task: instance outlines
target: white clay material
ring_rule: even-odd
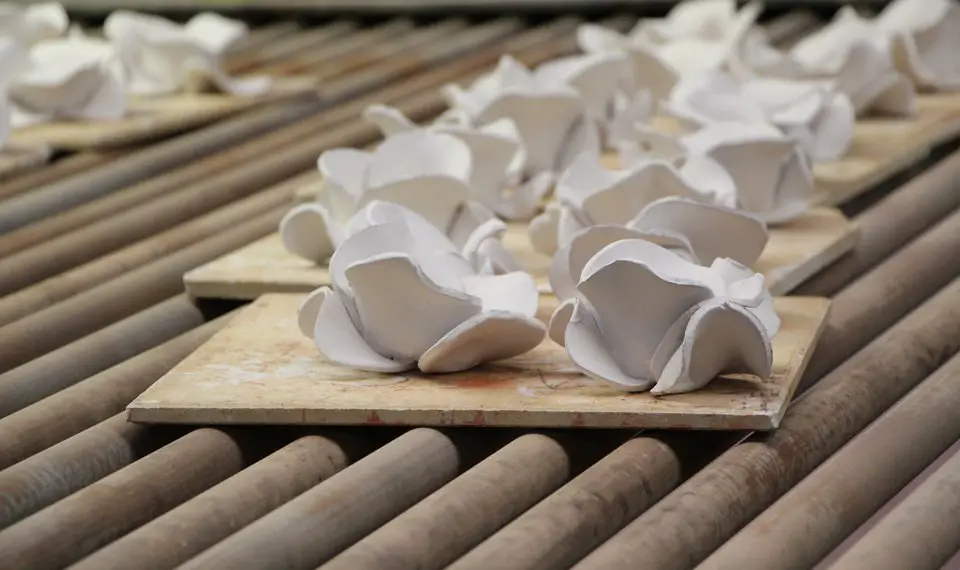
[[[960,4],[953,0],[894,0],[876,17],[876,26],[882,36],[897,69],[910,78],[917,89],[940,91],[960,91],[960,60],[957,56],[960,51]]]
[[[240,22],[228,19],[213,13],[200,13],[183,25],[159,17],[122,10],[110,14],[104,24],[104,34],[115,46],[122,63],[131,93],[139,95],[157,95],[213,89],[240,96],[255,96],[266,92],[272,83],[266,76],[240,79],[229,77],[222,69],[224,52],[247,34],[247,27]]]
[[[656,394],[682,393],[701,388],[721,373],[749,373],[766,380],[772,372],[772,340],[781,326],[762,276],[729,259],[719,257],[708,267],[698,265],[646,240],[622,239],[605,246],[585,263],[578,280],[576,295],[563,302],[555,312],[549,327],[551,338],[565,346],[571,359],[585,373],[625,391],[651,391]]]
[[[535,214],[542,198],[552,188],[553,176],[548,173],[542,173],[528,180],[524,180],[524,172],[527,160],[525,148],[515,123],[506,117],[478,128],[471,125],[468,117],[461,113],[447,113],[425,129],[454,136],[469,147],[471,154],[471,170],[469,184],[472,198],[492,211],[502,218],[510,220],[528,220]],[[365,119],[375,124],[385,136],[421,128],[395,108],[383,105],[372,105],[365,109],[363,115]]]
[[[292,254],[316,263],[324,263],[349,236],[369,226],[373,213],[389,211],[403,217],[407,225],[417,228],[427,227],[421,231],[443,243],[451,240],[461,255],[470,260],[476,270],[487,273],[501,273],[519,270],[519,264],[501,243],[507,226],[480,204],[469,201],[465,186],[469,168],[469,152],[461,142],[449,136],[423,131],[410,131],[389,137],[384,143],[388,148],[369,153],[352,149],[335,149],[325,152],[317,162],[325,180],[320,201],[298,204],[281,219],[280,232],[285,248]],[[420,171],[406,169],[411,166],[405,163],[392,172],[379,162],[395,163],[394,153],[404,148],[411,150],[410,161],[422,160]],[[399,205],[392,211],[381,202],[374,211],[369,206],[382,201]],[[371,181],[381,180],[379,186],[365,187]],[[433,152],[438,152],[444,156],[425,157]],[[435,144],[421,144],[428,138]]]
[[[482,126],[504,118],[510,118],[517,127],[527,155],[524,176],[531,178],[545,172],[554,173],[561,171],[581,152],[589,150],[598,153],[600,145],[598,126],[588,116],[586,102],[576,89],[548,78],[539,77],[510,56],[504,55],[494,71],[479,78],[466,90],[452,84],[444,87],[442,93],[450,107],[467,115],[473,125]]]
[[[396,217],[397,206],[375,202],[370,205],[372,224],[351,235],[334,254],[330,266],[333,287],[315,290],[302,304],[297,322],[325,358],[338,364],[375,372],[399,372],[417,367],[424,372],[457,372],[486,362],[515,356],[535,348],[543,339],[545,326],[534,318],[538,308],[538,294],[534,280],[527,273],[517,272],[494,276],[476,274],[469,262],[453,249],[453,244],[422,232],[429,225],[409,226],[410,217]],[[382,206],[389,211],[384,215],[376,210]]]
[[[655,243],[692,262],[709,267],[717,258],[728,258],[749,267],[758,259],[768,240],[766,225],[757,217],[742,211],[676,197],[668,197],[652,202],[624,226],[610,225],[595,225],[582,230],[554,255],[549,273],[551,289],[561,301],[573,297],[582,271],[588,260],[609,244],[624,239],[643,239]]]
[[[706,202],[734,205],[735,189],[733,181],[720,167],[712,168],[698,159],[673,161],[649,159],[632,163],[622,170],[606,170],[595,155],[584,153],[566,170],[557,183],[556,196],[557,204],[547,207],[546,211],[532,221],[529,230],[531,242],[536,250],[549,255],[569,243],[573,236],[585,228],[597,225],[624,225],[649,204],[661,198],[674,196]]]
[[[9,39],[27,48],[41,41],[57,38],[65,33],[69,25],[69,21],[66,11],[60,3],[54,2],[38,2],[25,6],[21,3],[7,2],[0,2],[0,38]]]
[[[737,207],[757,216],[770,225],[784,223],[803,215],[811,206],[814,182],[812,168],[809,158],[798,143],[773,126],[765,123],[718,122],[709,124],[696,132],[676,138],[640,128],[636,129],[636,144],[666,158],[676,159],[677,155],[695,157],[708,157],[720,164],[733,180]]]
[[[714,72],[686,78],[680,81],[662,107],[665,113],[676,118],[689,128],[699,128],[714,122],[770,123],[798,142],[814,161],[827,161],[839,159],[848,151],[852,141],[855,119],[855,111],[849,98],[829,83],[770,78],[751,78],[740,84],[729,74]]]
[[[8,94],[12,107],[12,123],[15,128],[52,120],[110,120],[122,117],[126,111],[126,99],[122,81],[118,72],[113,50],[106,42],[74,35],[65,38],[42,41],[32,47],[25,64],[9,81]]]

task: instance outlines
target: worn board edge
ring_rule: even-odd
[[[154,112],[145,112],[142,117],[128,115],[115,121],[77,122],[53,122],[15,129],[11,132],[10,140],[21,145],[45,145],[65,151],[90,151],[115,149],[157,140],[208,125],[234,115],[266,105],[313,94],[319,97],[315,83],[305,78],[300,85],[297,78],[279,78],[291,81],[292,87],[279,90],[262,96],[246,98],[223,94],[203,94],[221,98],[221,104],[215,106],[208,104],[197,105],[193,108],[166,109]]]
[[[853,250],[860,239],[860,227],[857,222],[845,217],[847,221],[847,231],[827,248],[808,258],[799,264],[789,267],[782,267],[774,270],[774,274],[766,276],[769,289],[772,295],[779,296],[786,295]]]
[[[795,351],[787,366],[790,375],[777,392],[778,405],[770,409],[747,411],[731,409],[724,413],[708,413],[692,414],[688,411],[666,410],[644,413],[641,420],[637,413],[591,411],[580,413],[573,411],[544,411],[469,409],[450,410],[441,408],[416,410],[419,415],[416,419],[398,420],[391,418],[392,414],[410,414],[411,410],[342,408],[338,410],[313,410],[296,407],[255,408],[191,407],[187,408],[149,403],[153,398],[152,392],[168,375],[180,373],[180,367],[189,367],[191,357],[229,333],[233,320],[126,407],[127,417],[130,422],[153,424],[268,425],[355,426],[360,425],[424,425],[440,427],[465,426],[544,428],[576,427],[597,428],[732,430],[756,430],[765,431],[775,429],[792,402],[792,398],[825,329],[831,306],[830,299],[816,297],[780,297],[779,302],[815,304],[818,317],[815,325],[808,328],[809,338],[806,346]],[[344,419],[362,412],[365,419],[361,421]],[[601,416],[603,421],[583,420],[584,415]],[[574,422],[558,420],[574,416]],[[317,414],[323,415],[323,421],[317,421]],[[295,327],[292,316],[289,325]]]

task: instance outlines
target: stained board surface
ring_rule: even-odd
[[[429,376],[413,372],[394,375],[374,374],[337,366],[324,361],[310,340],[300,334],[294,317],[303,295],[278,294],[262,296],[127,407],[130,419],[135,422],[215,424],[422,425],[631,428],[744,429],[769,430],[778,425],[820,335],[829,305],[827,298],[783,297],[774,301],[783,324],[773,343],[774,375],[766,382],[747,376],[717,378],[701,391],[657,398],[646,393],[628,394],[581,374],[568,359],[563,348],[547,339],[532,352],[462,373]],[[543,297],[541,319],[557,304],[553,297]]]

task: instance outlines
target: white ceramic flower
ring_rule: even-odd
[[[41,2],[24,4],[11,2],[0,2],[0,37],[10,39],[28,48],[41,41],[56,38],[64,34],[68,28],[69,22],[67,14],[62,5],[56,2]]]
[[[64,38],[42,41],[31,48],[24,66],[10,78],[7,88],[12,110],[12,123],[15,128],[50,120],[110,120],[122,117],[127,110],[123,84],[118,72],[113,50],[106,42],[74,35]]]
[[[527,155],[525,174],[529,178],[544,172],[555,173],[561,171],[581,152],[588,150],[598,152],[600,144],[597,125],[588,117],[586,102],[579,92],[570,86],[537,75],[506,54],[500,60],[494,71],[479,78],[466,90],[452,84],[444,87],[441,92],[450,107],[466,114],[474,126],[482,126],[504,118],[509,118],[516,124]]]
[[[737,13],[734,2],[724,0],[699,0],[678,4],[668,17],[662,20],[641,20],[630,33],[623,35],[613,30],[592,24],[581,25],[577,32],[578,45],[587,53],[624,53],[631,62],[631,76],[627,83],[635,90],[648,90],[654,101],[665,99],[679,80],[684,76],[722,69],[731,57],[735,49],[743,44],[742,38],[755,34],[754,24],[762,8],[759,3],[751,2]]]
[[[689,128],[695,129],[714,122],[770,123],[798,142],[814,161],[836,160],[846,154],[852,142],[855,119],[855,111],[849,98],[843,92],[836,92],[835,86],[821,82],[806,82],[786,79],[768,78],[749,79],[740,84],[729,74],[714,72],[682,79],[662,106],[663,112],[678,119]]]
[[[269,89],[271,82],[268,77],[255,77],[240,79],[230,77],[222,70],[223,56],[226,50],[246,35],[247,29],[243,23],[208,12],[198,14],[183,25],[155,16],[121,10],[110,13],[104,24],[104,35],[116,45],[132,93],[139,95],[157,95],[206,89],[211,86],[221,91],[243,96],[259,95]]]
[[[597,225],[625,225],[647,205],[661,198],[675,196],[708,202],[733,204],[735,190],[732,179],[713,161],[694,157],[673,162],[659,159],[647,159],[634,162],[624,169],[612,170],[605,168],[596,156],[584,153],[567,169],[558,181],[555,193],[556,202],[548,205],[546,211],[531,222],[529,232],[534,249],[549,255],[568,244],[573,236],[585,228]]]
[[[426,128],[430,131],[452,135],[470,147],[472,165],[469,183],[472,198],[501,217],[510,220],[527,220],[538,210],[542,197],[552,188],[553,176],[545,171],[525,181],[526,152],[518,130],[513,120],[508,118],[500,119],[478,128],[471,125],[468,117],[461,113],[448,113]],[[383,105],[373,105],[365,109],[364,118],[377,126],[385,137],[398,133],[421,129],[397,109]]]
[[[708,157],[720,165],[729,175],[733,182],[736,207],[756,215],[771,225],[787,222],[804,214],[811,206],[814,183],[812,168],[809,158],[797,142],[772,125],[763,123],[719,122],[709,124],[695,132],[677,138],[637,127],[635,144],[656,155],[669,159],[680,157]],[[621,155],[627,151],[634,152],[626,144]]]
[[[960,4],[952,0],[893,0],[877,17],[875,23],[883,37],[897,69],[909,77],[918,89],[950,91],[960,91],[960,60],[957,56],[960,51]]]
[[[828,25],[797,43],[788,55],[796,64],[784,64],[781,74],[803,78],[827,77],[835,79],[840,90],[848,95],[853,104],[858,116],[872,110],[889,114],[907,115],[915,112],[915,92],[909,80],[896,70],[885,45],[886,41],[871,22],[859,16],[851,6],[843,6]]]
[[[550,336],[565,347],[572,361],[589,376],[606,381],[618,389],[632,392],[650,390],[655,394],[682,393],[702,388],[718,375],[725,373],[751,373],[765,380],[772,372],[772,340],[781,325],[762,276],[729,259],[719,257],[708,267],[693,263],[649,241],[638,239],[623,239],[607,245],[586,262],[577,280],[576,295],[563,302],[555,312],[549,326]]]
[[[768,235],[765,223],[754,215],[738,210],[676,197],[668,197],[654,201],[642,209],[638,215],[624,225],[597,225],[582,229],[554,255],[549,273],[551,289],[561,301],[575,296],[580,275],[588,260],[608,244],[624,239],[643,239],[657,244],[694,263],[708,267],[718,258],[728,258],[748,267],[756,262],[767,243]]]
[[[534,318],[538,308],[538,292],[533,278],[522,271],[494,276],[477,274],[468,261],[456,253],[450,243],[441,243],[436,236],[421,233],[429,224],[408,224],[409,218],[387,217],[351,235],[334,254],[330,263],[332,288],[323,287],[313,292],[300,307],[298,322],[303,333],[312,339],[323,356],[332,362],[362,370],[390,373],[417,368],[424,372],[453,372],[465,370],[485,362],[513,357],[535,348],[544,339],[544,325]]]
[[[321,201],[297,205],[281,220],[280,231],[285,247],[293,254],[317,263],[325,261],[352,233],[350,220],[370,202],[385,201],[404,206],[414,212],[455,244],[462,253],[474,262],[477,270],[488,263],[495,273],[519,270],[519,265],[499,241],[507,227],[488,210],[470,199],[469,185],[471,166],[470,148],[451,135],[422,130],[398,133],[388,138],[373,152],[350,149],[333,149],[325,152],[318,158],[318,166],[324,178],[324,190],[320,196]]]

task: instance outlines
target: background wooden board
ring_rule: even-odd
[[[276,88],[265,96],[245,98],[221,94],[182,94],[151,98],[131,98],[128,115],[115,121],[75,122],[64,121],[39,124],[14,130],[10,138],[13,143],[26,146],[47,145],[66,150],[82,150],[120,147],[157,139],[207,124],[256,105],[306,93],[313,89],[313,81],[308,78],[278,78]]]
[[[852,144],[849,154],[840,160],[815,164],[815,202],[826,205],[837,205],[845,203],[873,188],[885,180],[926,157],[936,145],[957,137],[960,132],[960,115],[951,110],[920,105],[920,111],[917,117],[909,119],[885,118],[871,118],[857,121]]]
[[[267,293],[307,292],[330,282],[327,268],[293,256],[284,249],[279,234],[272,234],[187,273],[184,278],[187,292],[195,298],[217,298],[250,300]],[[858,228],[837,209],[820,207],[813,209],[803,217],[788,224],[771,229],[769,242],[755,268],[766,275],[770,289],[776,295],[785,294],[851,249],[859,236]],[[548,275],[550,257],[535,252],[529,243],[526,224],[511,224],[504,241],[526,270],[536,277],[542,292],[549,292]]]
[[[680,428],[684,429],[765,430],[776,428],[819,337],[830,304],[828,299],[804,297],[777,298],[775,303],[784,325],[774,341],[774,375],[767,382],[744,376],[717,379],[699,392],[656,398],[646,393],[626,394],[580,373],[570,362],[563,348],[548,339],[531,353],[462,373],[430,376],[413,372],[400,375],[379,375],[331,365],[322,359],[310,340],[301,335],[294,320],[302,295],[265,295],[244,310],[213,337],[128,406],[130,421],[152,423],[227,424],[447,425],[472,426]],[[541,302],[555,304],[555,300],[545,297]]]
[[[30,145],[14,144],[0,150],[0,181],[7,179],[44,164],[50,159],[52,152],[50,148],[44,145]]]

